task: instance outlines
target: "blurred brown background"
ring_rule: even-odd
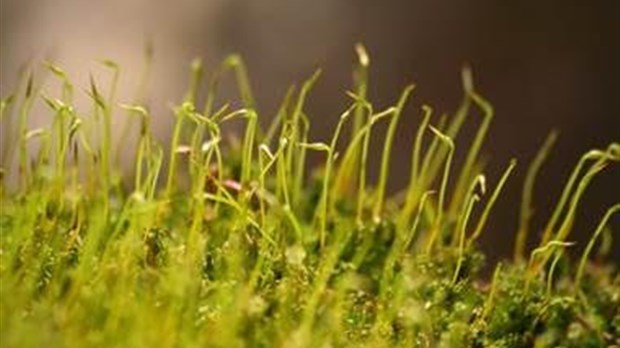
[[[17,72],[24,63],[51,59],[66,69],[79,86],[87,86],[87,71],[99,76],[105,73],[95,60],[108,57],[116,60],[123,66],[123,95],[128,97],[137,84],[145,41],[152,41],[155,48],[155,64],[149,90],[149,104],[158,120],[156,131],[163,141],[168,138],[171,118],[168,105],[181,99],[187,83],[188,63],[195,57],[202,57],[211,68],[228,53],[238,52],[245,58],[264,122],[270,118],[289,84],[304,80],[317,67],[323,67],[323,76],[309,99],[308,113],[313,119],[312,139],[325,141],[348,100],[343,91],[350,86],[355,42],[364,42],[372,57],[370,96],[380,107],[392,103],[407,83],[414,82],[418,87],[398,130],[390,186],[394,190],[404,186],[408,174],[410,141],[420,118],[420,104],[429,103],[439,112],[453,112],[461,97],[459,69],[467,62],[473,67],[476,87],[495,105],[496,116],[483,152],[488,155],[487,177],[493,186],[511,156],[519,158],[519,167],[497,205],[482,243],[496,256],[505,255],[512,249],[521,186],[525,169],[548,132],[555,127],[561,134],[552,156],[542,170],[536,190],[536,214],[532,223],[540,228],[574,165],[583,151],[620,140],[620,1],[480,1],[262,0],[214,0],[208,1],[118,0],[95,2],[72,0],[43,1],[23,0],[0,0],[0,92],[4,97],[16,84]],[[581,207],[573,239],[582,241],[589,236],[607,207],[620,200],[620,166],[613,166],[591,184]],[[475,115],[457,145],[457,154],[463,154],[479,119]],[[620,237],[616,237],[615,258],[620,257]],[[620,219],[614,218],[615,231],[620,230]]]

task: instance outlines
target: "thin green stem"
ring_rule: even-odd
[[[242,102],[247,109],[256,110],[256,105],[246,67],[244,62],[241,56],[235,54],[228,57],[224,62],[224,66],[231,68],[234,72]]]
[[[383,148],[382,160],[380,170],[380,174],[377,186],[377,191],[375,199],[375,203],[373,213],[373,219],[376,223],[380,221],[383,208],[384,205],[385,193],[390,162],[391,152],[394,140],[395,133],[399,118],[402,112],[406,102],[408,100],[409,96],[415,87],[413,85],[409,85],[403,91],[394,111],[393,116],[390,121],[387,132]]]
[[[524,256],[525,249],[529,232],[529,222],[533,214],[532,198],[533,194],[536,177],[542,165],[550,153],[551,149],[557,138],[557,132],[553,130],[547,137],[528,169],[523,187],[520,211],[519,226],[515,243],[514,256],[515,261],[522,260]]]
[[[478,174],[478,173],[473,172],[474,166],[488,130],[490,124],[494,116],[494,110],[491,104],[476,93],[472,91],[468,91],[470,96],[474,102],[482,111],[484,115],[483,120],[478,129],[473,142],[469,149],[464,163],[456,183],[451,203],[451,205],[448,210],[450,215],[453,216],[464,198],[463,195],[465,187],[471,178]]]
[[[480,197],[475,193],[470,199],[463,214],[463,219],[459,231],[459,240],[458,251],[459,253],[456,267],[451,282],[452,286],[456,285],[461,270],[464,257],[465,249],[465,238],[467,225],[473,208],[474,204],[479,201]]]
[[[293,206],[298,206],[303,194],[303,187],[305,175],[304,175],[306,168],[306,147],[300,147],[296,157],[297,157],[297,168],[295,172],[294,178],[293,195]],[[305,144],[308,140],[308,135],[310,127],[309,121],[307,117],[302,113],[302,117],[300,118],[302,127],[301,136],[301,142]]]
[[[412,151],[411,168],[409,184],[407,191],[406,201],[401,218],[408,223],[410,212],[415,204],[416,189],[421,183],[419,182],[422,174],[420,168],[420,158],[423,136],[426,129],[429,123],[433,110],[429,105],[423,105],[422,108],[424,115],[415,137],[414,146]]]
[[[424,210],[426,202],[430,196],[436,193],[435,191],[426,191],[421,197],[418,210],[410,229],[404,245],[405,250],[409,249],[410,245],[414,241],[416,232],[417,232],[420,222],[423,210]]]
[[[19,111],[19,176],[21,179],[21,189],[22,193],[26,193],[30,181],[29,178],[28,161],[27,142],[26,135],[28,131],[28,117],[34,100],[33,89],[33,76],[30,72],[27,82],[25,92],[25,96]]]
[[[449,150],[444,169],[439,195],[437,207],[437,212],[430,237],[427,244],[427,253],[430,254],[437,238],[441,231],[443,220],[444,203],[449,176],[454,149],[454,144],[451,138],[441,132],[432,126],[430,126],[430,130],[434,133],[437,138],[447,146]]]
[[[102,110],[104,123],[101,147],[101,164],[103,188],[103,196],[106,207],[106,211],[108,210],[109,200],[108,195],[110,187],[111,167],[110,159],[112,135],[111,136],[112,118],[116,101],[116,94],[120,72],[120,68],[118,64],[110,60],[106,60],[102,62],[102,64],[113,71],[112,81],[110,87],[108,97],[105,106]]]
[[[181,134],[183,129],[184,120],[187,114],[193,112],[193,107],[189,103],[185,103],[175,111],[175,122],[170,145],[167,180],[165,188],[165,197],[169,200],[174,192],[175,188],[177,165],[177,149],[180,143]]]
[[[354,111],[350,137],[353,138],[358,134],[366,123],[365,118],[369,118],[372,114],[372,110],[367,112],[369,104],[367,101],[368,79],[368,69],[370,64],[370,60],[365,47],[359,43],[355,45],[358,62],[353,75],[353,86],[355,93],[355,99],[358,103]],[[360,172],[359,167],[361,159],[361,150],[358,144],[353,148],[351,142],[346,152],[352,151],[347,161],[343,160],[338,171],[337,177],[346,177],[345,181],[336,180],[336,185],[341,193],[349,195],[354,191],[359,179]]]
[[[580,289],[581,280],[582,280],[586,264],[590,254],[598,238],[613,215],[620,212],[620,204],[615,204],[607,210],[604,216],[599,223],[594,233],[590,239],[580,259],[574,282],[575,289]]]
[[[298,145],[317,151],[323,151],[327,153],[326,160],[325,172],[323,180],[320,202],[316,210],[316,214],[319,224],[319,237],[320,245],[323,249],[325,245],[325,240],[327,232],[327,223],[329,212],[329,205],[330,207],[329,196],[330,180],[333,164],[335,159],[334,156],[337,143],[341,132],[345,122],[349,117],[353,107],[349,107],[340,117],[331,141],[329,145],[322,143],[310,143],[312,144],[302,143]]]
[[[537,269],[542,269],[547,262],[550,255],[554,252],[556,248],[567,248],[575,244],[571,242],[566,242],[557,240],[553,240],[542,246],[537,248],[532,251],[526,270],[525,281],[525,294],[528,295],[530,286],[533,276],[538,273]],[[535,260],[538,255],[542,255],[542,260],[538,265],[538,267],[534,267],[535,263]]]
[[[494,271],[490,289],[489,293],[485,302],[483,312],[480,318],[484,319],[488,317],[492,310],[496,295],[498,286],[499,278],[501,274],[502,268],[502,264],[498,263]]]
[[[517,164],[515,159],[512,159],[508,167],[504,172],[487,203],[479,219],[475,229],[467,243],[468,248],[472,246],[474,242],[478,239],[482,232],[490,215],[490,213],[502,190],[509,177]]]
[[[298,148],[297,144],[300,142],[299,125],[306,100],[308,94],[318,79],[321,73],[321,69],[315,71],[313,75],[303,84],[294,107],[291,117],[289,120],[288,127],[283,127],[282,134],[289,134],[290,145],[286,157],[286,173],[287,177],[291,177],[294,175],[295,161],[295,152]],[[289,181],[289,185],[295,182]]]
[[[277,131],[280,126],[284,129],[284,121],[286,117],[295,88],[296,87],[292,86],[288,88],[286,93],[276,115],[273,119],[267,131],[263,140],[263,144],[270,144],[274,137]]]
[[[582,156],[570,176],[562,192],[560,199],[556,205],[551,217],[544,228],[541,240],[541,244],[544,244],[550,240],[563,211],[572,191],[573,187],[577,182],[577,180],[582,169],[588,160],[595,160],[600,161],[608,156],[608,152],[602,151],[594,148],[593,150],[589,151]],[[613,146],[613,144],[609,147]]]
[[[485,194],[486,194],[486,178],[483,174],[479,174],[472,181],[467,191],[466,198],[463,205],[462,209],[458,217],[456,225],[451,241],[453,246],[455,246],[459,240],[459,231],[465,217],[466,216],[462,213],[467,210],[467,206],[474,195],[476,195],[476,188],[479,188],[479,198]]]

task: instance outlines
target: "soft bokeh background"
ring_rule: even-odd
[[[155,60],[147,100],[157,119],[156,132],[163,141],[169,138],[171,119],[169,105],[181,99],[187,83],[188,65],[193,57],[202,57],[210,68],[229,53],[239,52],[246,60],[263,121],[269,120],[289,84],[302,81],[317,67],[323,67],[323,74],[310,98],[307,112],[313,119],[311,136],[316,140],[326,140],[348,100],[343,91],[350,86],[355,42],[364,42],[372,57],[370,97],[382,107],[395,100],[403,86],[413,81],[418,87],[399,128],[392,167],[391,190],[404,186],[408,174],[410,141],[420,118],[420,105],[427,102],[439,112],[453,112],[461,97],[459,70],[467,62],[473,67],[477,89],[493,103],[497,113],[484,150],[488,157],[488,178],[493,185],[512,155],[520,160],[517,174],[511,179],[484,236],[483,244],[495,257],[508,254],[512,247],[521,185],[526,167],[548,132],[555,127],[562,133],[552,156],[541,173],[536,190],[536,214],[532,223],[540,228],[572,167],[584,151],[620,140],[620,1],[492,1],[260,0],[178,0],[43,1],[25,0],[0,0],[0,95],[6,96],[16,84],[18,72],[25,64],[49,59],[64,67],[79,86],[86,87],[89,72],[105,80],[105,71],[96,60],[110,57],[123,65],[122,94],[127,100],[138,83],[146,41],[154,43]],[[616,165],[592,182],[580,210],[574,239],[584,241],[608,206],[620,200],[620,169]],[[463,154],[476,123],[464,133],[457,152]],[[225,86],[224,95],[233,95],[231,86]],[[614,219],[615,231],[620,230],[620,219]],[[619,240],[615,244],[616,259],[620,253]],[[5,138],[8,131],[3,125],[2,134]]]

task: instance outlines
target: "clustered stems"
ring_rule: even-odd
[[[474,87],[469,67],[462,72],[463,100],[452,116],[445,113],[435,120],[432,106],[423,105],[416,126],[408,165],[408,186],[393,195],[389,192],[397,130],[413,122],[402,122],[414,85],[405,86],[395,104],[377,112],[368,97],[370,62],[366,48],[357,44],[357,63],[349,105],[341,114],[328,142],[313,141],[307,100],[320,75],[319,69],[298,89],[289,87],[271,124],[264,129],[245,64],[239,55],[229,56],[210,77],[199,59],[192,62],[188,90],[181,102],[173,108],[172,136],[167,147],[161,145],[151,129],[156,116],[144,101],[145,81],[132,101],[122,104],[117,98],[120,65],[107,59],[102,64],[113,73],[105,97],[91,75],[87,92],[93,103],[89,114],[75,108],[74,88],[65,72],[51,62],[44,65],[61,85],[59,97],[35,84],[34,73],[28,73],[19,91],[0,100],[0,123],[16,134],[17,168],[13,170],[12,150],[3,150],[0,172],[0,262],[2,316],[10,323],[0,331],[12,346],[32,338],[32,345],[105,346],[161,345],[166,346],[266,346],[299,347],[322,346],[597,346],[617,344],[617,315],[601,308],[620,308],[612,271],[602,268],[590,273],[589,259],[620,206],[616,203],[607,210],[582,253],[573,278],[568,247],[575,245],[569,238],[584,195],[591,182],[609,165],[620,161],[620,143],[584,153],[571,174],[548,221],[540,231],[540,243],[528,254],[527,245],[534,208],[534,182],[558,135],[552,131],[529,166],[523,188],[513,261],[496,265],[490,283],[480,279],[481,259],[478,243],[509,179],[518,166],[512,158],[498,178],[483,174],[482,148],[495,111]],[[117,109],[128,115],[119,142],[131,134],[137,137],[132,176],[121,176],[118,156],[111,158]],[[483,117],[461,163],[459,132],[474,107]],[[388,120],[375,182],[369,174],[377,123]],[[53,116],[50,128],[29,129],[32,106],[42,101]],[[235,80],[241,106],[218,100],[218,85],[229,75]],[[306,160],[319,151],[323,165],[309,176]],[[228,126],[243,125],[239,140],[228,134]],[[6,177],[17,174],[18,184],[12,187]],[[149,72],[152,56],[148,51],[145,70]],[[129,127],[136,118],[139,130]],[[131,150],[122,144],[118,152]]]

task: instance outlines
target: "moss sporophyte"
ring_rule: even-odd
[[[363,46],[358,45],[353,87],[347,94],[350,99],[327,143],[309,139],[312,118],[305,107],[321,71],[314,73],[299,89],[289,88],[273,121],[264,129],[242,58],[236,55],[227,58],[205,82],[206,71],[198,59],[191,64],[190,88],[171,114],[174,120],[170,144],[163,144],[153,136],[151,111],[141,97],[124,101],[116,92],[122,68],[112,60],[102,62],[112,81],[107,87],[91,77],[87,88],[74,86],[65,71],[51,62],[43,67],[61,85],[59,96],[40,83],[42,74],[26,73],[14,93],[2,98],[0,111],[3,133],[1,198],[1,339],[3,346],[92,347],[345,347],[599,347],[620,345],[620,279],[617,262],[605,261],[613,243],[609,223],[620,210],[620,204],[614,204],[593,228],[590,241],[581,247],[571,240],[576,214],[589,214],[580,204],[589,184],[604,170],[613,169],[620,160],[620,143],[587,151],[570,174],[548,220],[539,231],[531,225],[536,177],[558,137],[553,131],[533,159],[501,161],[506,169],[497,177],[484,174],[480,154],[494,114],[492,106],[475,87],[469,67],[462,70],[463,99],[454,115],[436,115],[430,105],[421,105],[420,119],[403,118],[415,87],[407,85],[391,107],[377,111],[367,96],[370,59]],[[491,279],[481,273],[485,257],[476,243],[487,230],[487,222],[504,187],[518,170],[525,174],[519,221],[514,230],[514,257],[490,267]],[[393,196],[387,191],[396,127],[409,127],[414,135],[407,187]],[[369,151],[379,123],[387,124],[376,183],[369,178]],[[218,85],[229,73],[237,83],[240,101],[218,105]],[[120,154],[131,137],[136,139],[133,174],[122,173]],[[483,115],[470,145],[458,137],[460,130],[474,112]],[[29,128],[35,104],[42,104],[52,123],[50,128]],[[318,152],[323,165],[310,176],[306,159],[310,152]],[[93,106],[81,111],[75,105],[76,93],[85,91]],[[224,125],[236,121],[244,130],[233,142]],[[111,122],[125,118],[125,125],[119,137],[112,139]],[[538,238],[539,244],[528,250],[526,241]]]

